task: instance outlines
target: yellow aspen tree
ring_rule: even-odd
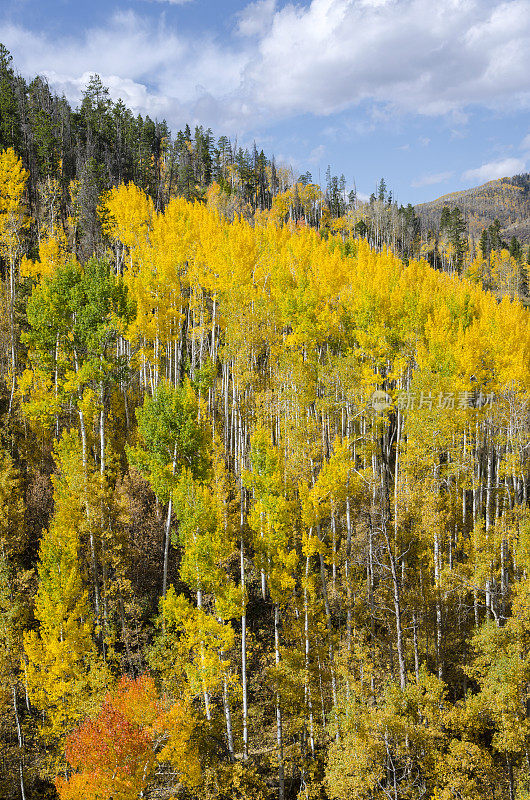
[[[82,717],[97,704],[108,677],[105,665],[99,655],[93,639],[94,626],[82,564],[80,531],[85,528],[83,469],[78,457],[80,445],[77,433],[64,435],[57,447],[56,456],[59,474],[55,479],[55,509],[53,518],[41,541],[38,571],[39,581],[35,605],[36,630],[25,632],[24,647],[27,660],[28,691],[32,702],[43,714],[40,733],[50,753],[50,761],[55,773],[63,763],[65,738]]]
[[[26,184],[30,174],[24,168],[21,161],[12,148],[0,152],[0,254],[4,259],[8,267],[8,284],[10,339],[11,363],[11,376],[12,384],[10,398],[10,410],[12,404],[16,378],[16,340],[15,303],[17,283],[17,271],[18,263],[24,249],[23,235],[29,224],[25,200]]]

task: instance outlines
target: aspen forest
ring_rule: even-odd
[[[93,77],[77,110],[53,94],[42,78],[28,84],[16,74],[5,47],[0,52],[0,798],[17,800],[528,800],[530,793],[530,328],[527,242],[504,238],[498,221],[475,237],[458,207],[445,207],[427,224],[411,206],[397,206],[383,179],[365,203],[330,171],[323,187],[265,155],[199,128],[172,135],[166,125],[135,117]]]

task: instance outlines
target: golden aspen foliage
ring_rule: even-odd
[[[98,703],[99,693],[104,689],[107,679],[106,667],[99,655],[93,638],[94,622],[89,600],[86,575],[80,555],[82,545],[80,533],[86,526],[83,502],[85,491],[83,470],[79,458],[79,442],[77,434],[68,434],[57,444],[56,459],[60,474],[54,481],[55,495],[55,512],[49,528],[43,535],[39,552],[39,586],[35,603],[35,612],[38,628],[24,633],[24,645],[27,662],[28,691],[32,702],[43,714],[41,734],[49,747],[50,762],[57,766],[62,762],[65,737],[77,722]]]
[[[65,266],[68,261],[72,259],[68,249],[68,244],[66,236],[63,231],[59,230],[55,235],[51,235],[43,240],[39,243],[39,257],[37,261],[32,261],[24,256],[21,261],[20,272],[22,277],[30,277],[35,279],[42,278],[52,278],[55,274],[57,270]]]
[[[136,251],[143,243],[150,231],[155,213],[152,199],[131,183],[121,185],[111,190],[102,197],[98,210],[102,223],[102,227],[105,234],[114,240],[120,241],[127,249],[132,259]]]
[[[24,168],[21,161],[12,148],[0,152],[0,254],[11,264],[16,257],[22,252],[22,234],[29,224],[24,196],[29,173]]]
[[[41,275],[27,307],[27,359],[18,389],[43,446],[77,414],[81,439],[62,445],[54,515],[42,539],[35,631],[26,635],[29,698],[44,715],[43,734],[61,763],[64,733],[98,718],[104,684],[120,662],[142,670],[146,657],[160,688],[158,721],[134,734],[139,753],[154,731],[159,745],[149,764],[153,784],[137,782],[131,791],[189,792],[198,796],[263,796],[265,784],[282,796],[409,799],[489,796],[497,782],[512,800],[525,792],[527,633],[528,402],[530,386],[530,316],[521,301],[525,278],[520,255],[493,251],[478,257],[463,235],[419,237],[404,261],[384,241],[395,214],[385,200],[333,220],[317,187],[270,176],[270,209],[251,219],[241,202],[241,176],[227,154],[219,155],[223,175],[201,203],[168,196],[156,203],[133,184],[115,186],[100,201],[99,212],[110,256],[106,265],[69,261],[64,241],[43,238],[34,276]],[[114,476],[136,466],[145,480],[126,526],[132,541],[127,544],[113,492]],[[78,795],[96,791],[81,767],[70,779]],[[137,576],[118,566],[130,547],[138,549]],[[136,584],[136,633],[126,605]],[[413,257],[424,243],[426,254],[440,269]],[[63,471],[74,476],[77,488],[64,489]],[[192,159],[195,145],[188,136],[184,152]],[[187,195],[199,196],[190,175]],[[104,472],[97,489],[96,465]],[[67,700],[76,686],[77,705]]]

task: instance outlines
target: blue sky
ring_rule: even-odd
[[[303,2],[218,0],[0,0],[0,39],[13,54],[16,68],[27,78],[43,73],[54,87],[76,103],[90,74],[98,72],[116,100],[119,96],[136,112],[166,119],[174,131],[187,122],[211,127],[216,135],[225,134],[245,145],[255,142],[281,163],[292,165],[295,175],[308,170],[323,181],[327,165],[368,196],[382,175],[400,203],[420,202],[497,177],[530,170],[530,0],[307,0]]]

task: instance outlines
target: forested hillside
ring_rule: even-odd
[[[468,232],[477,239],[483,230],[499,220],[500,226],[500,234],[508,241],[514,236],[525,244],[530,244],[530,175],[527,173],[510,177],[490,181],[481,186],[446,195],[436,200],[418,205],[415,209],[424,224],[428,227],[437,228],[440,222],[440,216],[445,206],[452,210],[457,207],[463,212]]]
[[[40,103],[42,130],[75,130],[69,151],[56,132],[44,144],[19,115],[33,89],[17,78],[3,53],[0,172],[0,609],[0,797],[16,800],[155,800],[423,800],[524,800],[530,791],[530,581],[529,455],[530,335],[526,252],[517,242],[506,248],[495,226],[474,246],[457,211],[445,210],[440,228],[424,235],[413,208],[398,208],[383,182],[367,205],[345,197],[345,183],[329,175],[326,193],[304,175],[295,181],[264,156],[246,184],[227,141],[227,163],[206,132],[175,136],[122,110],[123,127],[101,84],[92,81],[79,111],[49,94],[50,109]],[[144,125],[156,133],[142,150]]]

